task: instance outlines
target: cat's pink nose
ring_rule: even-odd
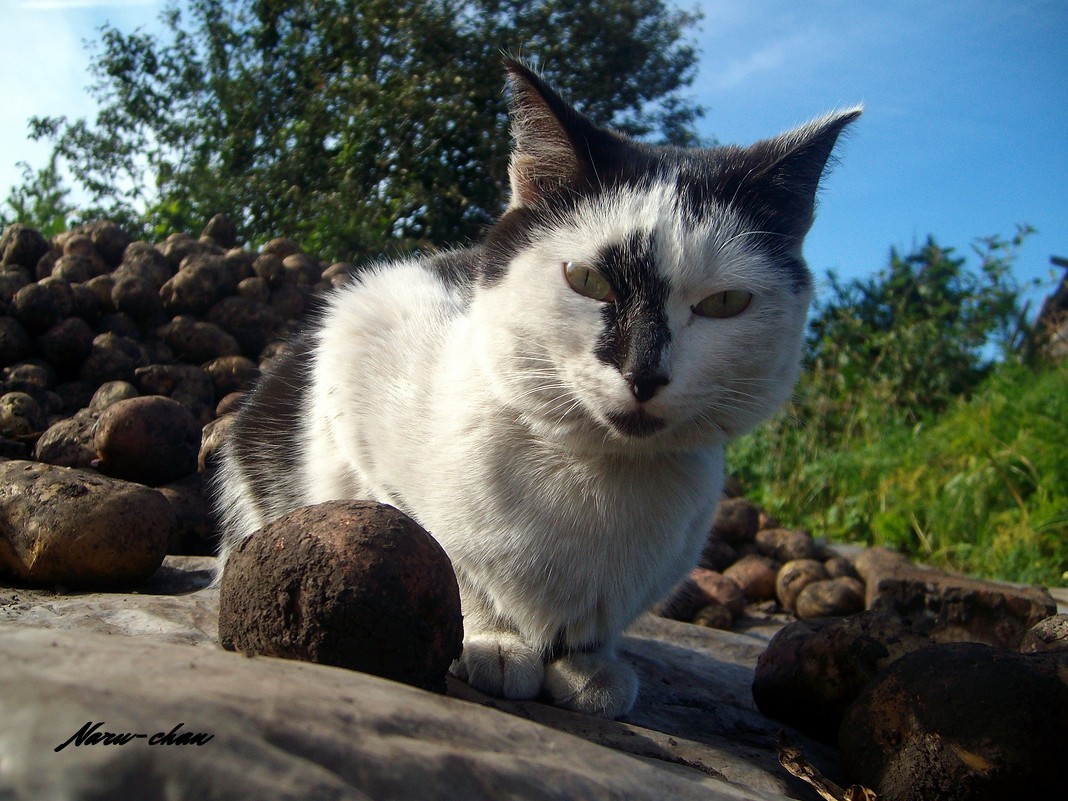
[[[641,403],[649,401],[661,387],[667,385],[670,381],[669,377],[661,373],[631,373],[624,375],[634,397]]]

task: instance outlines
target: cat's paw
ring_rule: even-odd
[[[611,657],[595,653],[577,653],[564,656],[548,664],[545,669],[545,689],[553,704],[584,713],[600,715],[612,719],[625,715],[631,710],[637,697],[638,681],[636,673],[630,666]]]
[[[512,699],[528,699],[537,696],[540,692],[544,676],[544,665],[540,654],[521,639],[511,634],[504,633],[492,635],[474,635],[465,640],[461,657],[453,663],[451,670],[458,677],[476,689],[487,694]]]

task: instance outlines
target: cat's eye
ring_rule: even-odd
[[[610,302],[615,300],[614,290],[606,278],[588,266],[581,263],[568,261],[563,264],[563,270],[565,279],[571,288],[581,295],[601,302]]]
[[[710,295],[691,307],[693,313],[702,317],[722,319],[734,317],[746,310],[752,301],[753,295],[742,290],[727,290]]]

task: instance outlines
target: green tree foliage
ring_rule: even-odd
[[[64,184],[56,163],[57,159],[54,155],[47,166],[35,172],[26,162],[19,162],[22,173],[22,185],[12,188],[0,211],[0,229],[14,223],[28,224],[48,237],[67,229],[75,214],[75,207],[68,201],[69,190]]]
[[[100,110],[95,121],[46,118],[31,121],[34,136],[50,140],[79,185],[91,193],[93,212],[128,222],[140,216],[158,234],[170,229],[195,229],[217,211],[229,213],[252,242],[280,235],[295,237],[309,250],[336,257],[358,258],[388,250],[438,246],[473,238],[502,209],[509,143],[500,54],[502,50],[533,59],[593,117],[639,136],[681,144],[695,143],[694,122],[702,112],[683,95],[695,74],[696,54],[685,38],[697,16],[669,8],[662,0],[313,0],[190,0],[165,12],[165,37],[104,27],[92,64]]]

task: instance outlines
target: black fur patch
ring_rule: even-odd
[[[433,255],[423,262],[426,269],[438,276],[449,287],[464,288],[472,286],[478,278],[482,247],[475,246],[470,248],[448,251]]]
[[[268,369],[241,405],[230,434],[233,451],[258,505],[263,508],[265,502],[283,500],[293,507],[302,505],[303,497],[293,497],[287,481],[275,481],[272,477],[291,477],[299,470],[301,439],[299,423],[306,415],[304,395],[311,381],[306,372],[312,363],[313,337],[307,332],[290,344]]]
[[[594,266],[610,283],[615,293],[616,301],[603,304],[602,314],[604,329],[595,346],[594,353],[599,360],[618,369],[625,377],[633,376],[639,381],[650,380],[661,374],[660,367],[663,351],[672,339],[667,321],[665,307],[670,291],[668,283],[655,268],[655,243],[652,237],[635,233],[622,243],[605,248]]]

